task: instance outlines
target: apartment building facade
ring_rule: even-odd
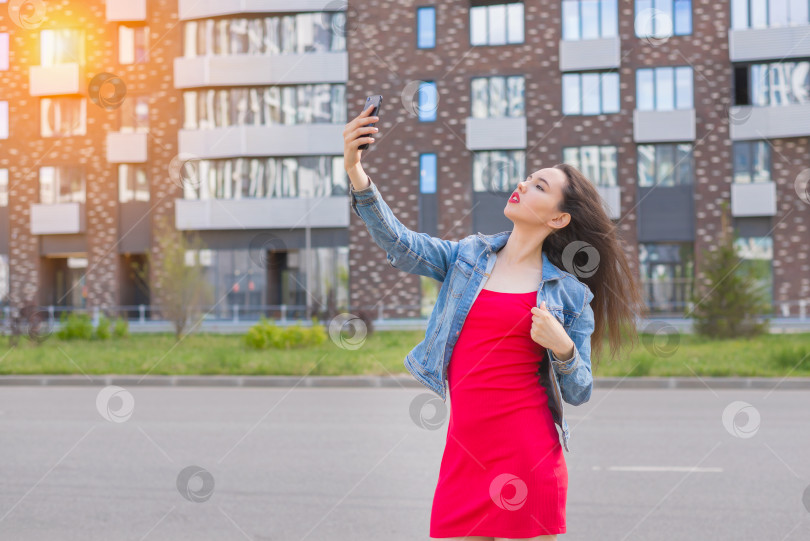
[[[276,305],[306,306],[315,312],[329,305],[372,309],[384,317],[424,317],[435,298],[437,283],[391,268],[359,219],[350,212],[342,148],[342,126],[360,111],[367,95],[383,94],[379,141],[364,153],[363,163],[399,219],[409,228],[447,239],[511,229],[502,211],[515,185],[533,171],[564,161],[578,166],[598,186],[654,313],[682,314],[700,272],[704,251],[713,248],[721,231],[721,204],[728,201],[743,263],[763,270],[776,315],[798,316],[802,299],[810,299],[810,200],[810,29],[807,0],[634,0],[379,2],[304,0],[293,4],[270,0],[97,0],[55,3],[20,14],[10,3],[0,25],[0,304],[54,306],[60,309],[158,306],[161,252],[155,239],[160,222],[202,239],[206,248],[186,255],[202,265],[215,293],[212,317],[256,317]],[[134,270],[154,262],[145,275]]]

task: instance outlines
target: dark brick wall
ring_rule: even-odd
[[[4,99],[9,100],[10,136],[0,147],[0,166],[9,168],[9,225],[10,303],[17,306],[32,303],[45,303],[48,290],[43,284],[45,266],[40,256],[40,238],[30,233],[30,206],[39,202],[39,166],[80,164],[85,168],[86,186],[87,306],[103,308],[119,304],[119,282],[121,259],[118,248],[120,238],[128,233],[118,229],[118,166],[106,161],[106,133],[119,130],[120,109],[108,111],[87,100],[87,136],[40,138],[40,98],[29,95],[29,66],[40,64],[39,33],[41,29],[80,26],[85,29],[85,71],[81,86],[81,96],[88,98],[87,86],[95,74],[103,72],[116,74],[125,81],[128,93],[148,94],[150,98],[149,173],[151,188],[151,220],[162,214],[173,218],[173,198],[181,196],[181,189],[168,181],[168,165],[177,152],[177,132],[182,118],[181,93],[173,88],[172,59],[181,55],[181,28],[178,24],[176,0],[149,1],[148,23],[150,30],[150,62],[145,64],[120,65],[118,61],[118,23],[105,21],[105,2],[63,2],[48,2],[47,20],[37,28],[23,29],[9,21],[5,7],[0,10],[0,31],[10,33],[10,70],[0,73]]]
[[[562,161],[562,147],[589,144],[618,145],[618,177],[622,192],[619,231],[634,272],[638,272],[636,147],[633,138],[633,110],[635,106],[635,70],[640,67],[692,65],[694,73],[694,105],[698,121],[694,146],[694,216],[684,216],[684,220],[695,220],[695,259],[697,280],[701,280],[702,250],[712,249],[721,231],[720,202],[729,200],[732,175],[732,146],[729,136],[728,109],[732,95],[732,65],[728,56],[729,13],[726,2],[693,1],[693,33],[686,36],[674,36],[660,43],[635,37],[633,2],[620,2],[619,24],[622,58],[620,70],[620,114],[565,117],[562,112],[558,43],[561,38],[561,2],[525,2],[525,42],[521,44],[472,48],[469,44],[468,1],[456,0],[445,2],[381,2],[370,4],[352,2],[350,12],[350,82],[347,94],[350,118],[358,114],[366,95],[381,93],[385,98],[380,127],[382,138],[363,158],[363,164],[398,218],[410,229],[418,228],[418,153],[437,152],[438,162],[439,237],[455,240],[472,233],[472,154],[465,146],[464,119],[470,115],[470,79],[475,76],[524,74],[526,78],[527,173]],[[774,231],[774,281],[777,301],[808,297],[808,206],[798,200],[792,183],[800,171],[810,166],[807,137],[773,141],[773,173],[777,186],[779,202]],[[351,215],[350,291],[353,304],[419,304],[419,278],[388,267],[383,251],[372,242],[361,219]],[[409,102],[408,83],[417,80],[437,80],[439,99],[437,122],[421,123],[400,103],[403,90]],[[435,50],[415,49],[415,7],[425,5],[437,6],[437,34]],[[385,310],[386,317],[418,316],[418,311]]]

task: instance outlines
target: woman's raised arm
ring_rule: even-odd
[[[425,233],[418,233],[410,230],[397,219],[380,194],[376,186],[364,171],[360,162],[361,151],[357,147],[362,144],[374,141],[372,137],[362,135],[372,133],[377,129],[364,124],[377,121],[377,117],[368,116],[373,107],[369,107],[346,125],[344,132],[344,165],[351,181],[350,190],[351,207],[354,213],[363,219],[372,238],[386,253],[389,264],[393,267],[410,273],[431,277],[440,282],[444,280],[458,253],[458,242],[433,237]]]

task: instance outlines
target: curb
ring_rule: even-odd
[[[110,385],[127,386],[190,387],[340,387],[344,388],[383,387],[402,387],[425,388],[409,374],[396,376],[213,376],[113,375],[10,375],[0,376],[0,386],[106,386]],[[810,377],[781,378],[756,377],[605,377],[594,379],[594,388],[651,389],[771,389],[785,390],[810,389]]]

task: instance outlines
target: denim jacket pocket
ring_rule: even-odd
[[[457,298],[461,297],[472,275],[473,269],[473,265],[464,258],[459,256],[452,267],[452,271],[450,292],[453,297]]]

